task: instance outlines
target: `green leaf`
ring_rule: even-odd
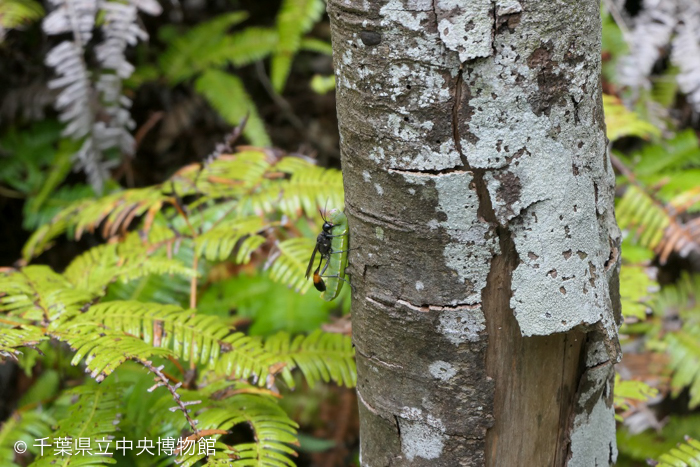
[[[684,443],[680,443],[674,448],[659,457],[658,467],[700,467],[700,442],[686,436]]]
[[[59,420],[57,429],[52,433],[44,433],[51,438],[45,442],[55,444],[57,438],[71,438],[69,446],[72,454],[63,456],[54,454],[55,446],[44,449],[44,455],[39,457],[32,463],[30,467],[46,467],[96,465],[115,464],[116,460],[109,456],[93,454],[100,451],[100,444],[98,440],[106,439],[118,430],[121,390],[120,386],[81,386],[63,393],[69,400],[66,417]],[[92,453],[74,451],[75,439],[88,438]],[[109,452],[115,452],[113,441]]]
[[[328,319],[328,315],[335,305],[319,299],[316,293],[301,295],[280,284],[273,282],[267,275],[257,275],[253,276],[241,275],[211,285],[200,297],[199,312],[227,317],[231,310],[235,310],[235,318],[247,318],[253,321],[249,329],[250,335],[269,335],[275,332],[285,330],[294,334],[313,331]]]
[[[635,136],[646,139],[652,136],[660,136],[661,132],[657,127],[650,123],[640,119],[635,113],[626,109],[619,99],[613,96],[604,94],[603,97],[604,110],[607,129],[607,135],[610,141],[614,141],[624,136]]]
[[[243,133],[254,145],[263,147],[270,146],[271,142],[262,121],[252,100],[245,89],[241,80],[237,76],[213,69],[209,69],[198,78],[195,84],[195,89],[204,96],[226,121],[232,125],[238,125],[248,115],[248,120],[244,129]]]
[[[179,36],[174,30],[164,36],[170,36],[172,41],[169,47],[160,57],[160,65],[166,77],[172,84],[176,84],[197,74],[222,65],[228,60],[221,49],[229,45],[225,41],[226,33],[229,28],[244,21],[248,17],[248,13],[239,11],[220,15],[210,21],[202,23]]]
[[[44,16],[45,13],[40,3],[30,0],[3,0],[0,4],[0,27],[4,29],[10,29],[17,28],[35,21]]]
[[[286,83],[294,56],[300,48],[302,35],[308,32],[321,17],[325,9],[325,2],[321,0],[283,0],[277,19],[277,28],[279,39],[278,47],[271,60],[271,81],[274,89],[277,93],[281,93]]]
[[[319,94],[324,94],[333,90],[336,88],[335,75],[324,76],[316,74],[313,77],[310,85],[313,91]]]

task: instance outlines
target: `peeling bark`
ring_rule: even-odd
[[[620,238],[613,212],[614,175],[607,157],[600,84],[600,20],[597,0],[541,2],[506,0],[329,0],[347,214],[353,243],[349,269],[353,282],[353,329],[357,352],[362,466],[415,465],[445,466],[516,465],[586,466],[611,464],[616,458],[612,396],[613,365],[619,358],[617,331],[620,319],[617,286]]]

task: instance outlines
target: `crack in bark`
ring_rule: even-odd
[[[358,400],[371,412],[375,415],[383,418],[379,411],[367,403],[362,396],[360,389],[359,391],[358,389],[357,394]]]
[[[438,177],[444,175],[458,173],[465,173],[467,172],[458,167],[438,170],[430,169],[421,170],[417,169],[410,169],[406,168],[398,169],[389,167],[387,170],[388,172],[402,175],[417,176],[434,177]]]
[[[452,109],[452,127],[454,144],[460,156],[462,162],[463,168],[473,173],[473,181],[479,201],[479,206],[477,210],[477,215],[485,221],[495,227],[500,226],[493,208],[489,192],[484,179],[486,169],[472,168],[461,146],[461,138],[459,128],[459,115],[462,104],[462,99],[464,82],[463,73],[463,68],[460,64],[455,84],[455,102]]]
[[[389,363],[379,359],[375,356],[370,356],[361,351],[356,345],[355,349],[356,353],[360,355],[366,359],[377,363],[383,366],[390,368],[394,368],[402,370],[405,368],[403,366]]]
[[[467,304],[452,306],[424,305],[415,305],[405,300],[400,299],[395,302],[413,310],[421,312],[440,311],[469,311],[481,308],[481,303],[473,304]]]
[[[357,209],[349,203],[346,202],[346,213],[350,213],[354,216],[368,223],[375,223],[382,224],[397,231],[406,232],[414,232],[415,228],[410,224],[399,219],[390,217],[382,216],[376,213],[369,213],[361,211]]]

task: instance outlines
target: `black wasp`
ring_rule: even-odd
[[[305,276],[308,280],[313,265],[316,253],[319,252],[321,256],[319,265],[314,272],[313,278],[313,282],[316,289],[321,292],[325,291],[325,284],[321,277],[322,271],[319,275],[319,271],[324,259],[326,259],[326,265],[324,268],[324,273],[330,259],[332,238],[333,238],[332,231],[334,224],[330,223],[325,217],[322,211],[318,209],[324,221],[322,228],[322,232],[317,236],[316,244],[308,265]]]

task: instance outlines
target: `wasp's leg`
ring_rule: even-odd
[[[335,278],[340,280],[346,283],[350,286],[353,291],[355,291],[354,287],[351,282],[344,278],[339,276],[340,275],[329,275],[331,276],[325,275],[321,275],[321,277],[330,278]]]

